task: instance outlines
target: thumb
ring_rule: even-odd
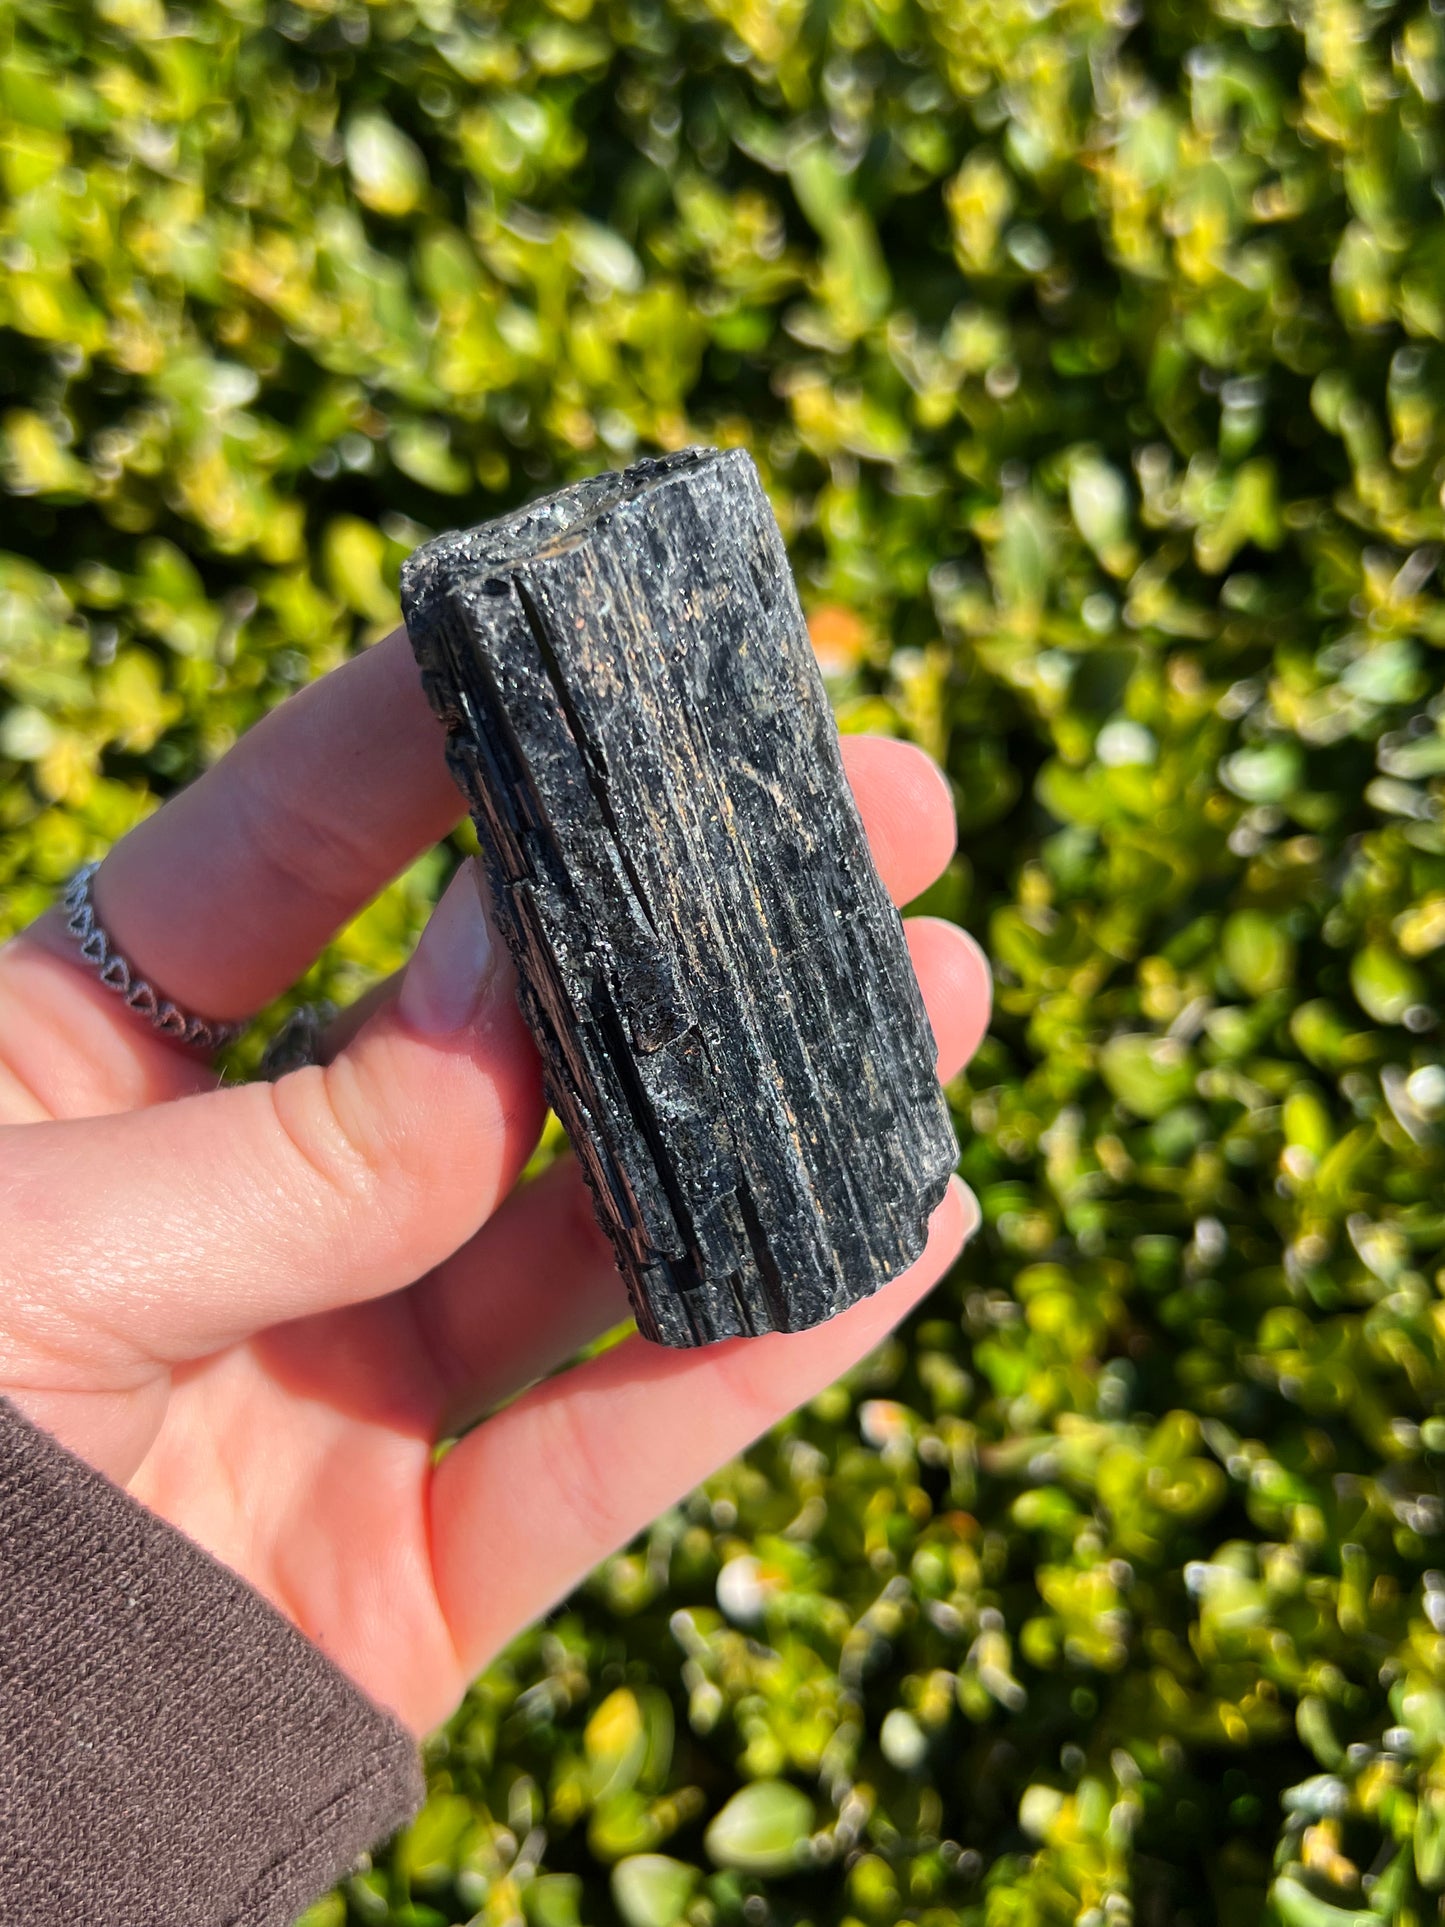
[[[509,1190],[536,1140],[544,1110],[539,1063],[517,1006],[512,968],[490,925],[474,860],[466,862],[442,897],[397,988],[328,1065],[306,1067],[277,1080],[203,1093],[126,1115],[0,1129],[0,1372],[27,1359],[82,1358],[92,1364],[129,1355],[170,1362],[198,1356],[274,1323],[375,1297],[409,1284],[470,1238]]]

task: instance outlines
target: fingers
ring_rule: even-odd
[[[337,928],[416,855],[455,825],[463,807],[443,762],[441,731],[425,703],[404,632],[398,632],[297,694],[251,729],[219,763],[114,846],[95,881],[96,910],[119,949],[172,1000],[212,1018],[250,1014],[293,982]],[[30,1095],[28,1106],[5,1106],[6,1118],[92,1116],[171,1099],[215,1081],[206,1062],[159,1039],[81,966],[57,910],[0,951],[0,1060]]]
[[[917,917],[904,920],[905,937],[937,1045],[937,1073],[942,1083],[950,1082],[972,1057],[987,1030],[991,1009],[991,972],[983,952],[968,932],[940,918]]]
[[[404,632],[400,630],[285,702],[248,732],[222,760],[113,847],[95,881],[97,915],[121,951],[171,999],[205,1016],[244,1016],[266,1004],[299,976],[333,933],[397,872],[456,823],[463,807],[443,761],[441,729],[425,703]],[[172,1099],[215,1082],[206,1061],[159,1038],[83,967],[57,909],[0,950],[0,1071],[0,1117],[87,1117]],[[20,1086],[15,1103],[7,1101],[7,1083]]]
[[[52,913],[0,949],[0,1123],[11,1124],[111,1114],[169,1100],[216,1085],[216,1070],[198,1053],[161,1043],[155,1034],[87,969],[79,967],[58,913]]]
[[[259,1327],[398,1290],[470,1238],[510,1187],[535,1141],[543,1112],[538,1059],[516,1006],[512,972],[482,913],[473,867],[465,864],[440,904],[395,996],[331,1063],[266,1083],[201,1093],[128,1116],[26,1126],[0,1133],[9,1227],[0,1266],[6,1344],[40,1360],[83,1356],[110,1369],[135,1356],[171,1362],[198,1356]]]
[[[917,746],[902,740],[867,736],[843,736],[840,741],[844,767],[858,805],[876,867],[895,904],[907,903],[939,877],[954,854],[957,838],[956,814],[948,780],[936,762]]]
[[[443,764],[440,729],[426,707],[404,633],[399,631],[286,702],[249,732],[223,760],[114,847],[95,882],[97,911],[116,944],[168,997],[207,1016],[231,1017],[258,1009],[294,981],[333,933],[404,865],[457,821],[462,805]],[[170,1099],[210,1084],[208,1065],[160,1040],[82,967],[57,912],[0,951],[0,1116],[11,1119],[97,1115]],[[955,846],[955,819],[948,785],[936,766],[915,746],[888,738],[845,737],[842,756],[881,876],[895,902],[907,902],[940,873]]]
[[[443,1380],[446,1415],[442,1430],[452,1432],[572,1356],[579,1348],[628,1314],[627,1295],[576,1164],[569,1156],[511,1196],[479,1234],[415,1288],[414,1309]],[[939,1077],[948,1082],[972,1056],[987,1027],[991,995],[989,968],[978,946],[963,930],[940,919],[917,918],[904,921],[910,951],[937,1044]]]
[[[286,701],[251,729],[221,761],[113,847],[95,881],[98,914],[120,948],[176,1002],[214,1018],[247,1016],[284,990],[306,969],[334,931],[417,854],[450,830],[462,814],[462,802],[445,768],[441,728],[427,707],[404,631],[400,630]]]
[[[581,1347],[629,1315],[629,1301],[609,1243],[596,1218],[590,1194],[570,1153],[512,1194],[477,1236],[415,1287],[412,1306],[429,1354],[442,1380],[443,1406],[440,1434],[448,1436],[575,1354]]]
[[[977,1222],[977,1206],[956,1179],[933,1217],[927,1250],[913,1267],[879,1293],[811,1332],[728,1342],[696,1351],[668,1351],[635,1337],[531,1391],[452,1448],[432,1475],[431,1520],[438,1596],[465,1672],[471,1673],[518,1629],[546,1610],[607,1554],[796,1406],[816,1394],[881,1340],[946,1272]]]

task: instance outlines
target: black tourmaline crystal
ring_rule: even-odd
[[[411,558],[402,577],[406,621],[430,701],[447,729],[450,766],[472,810],[488,867],[497,923],[518,964],[522,1007],[543,1055],[549,1097],[569,1132],[646,1336],[674,1346],[817,1324],[892,1278],[918,1255],[958,1151],[934,1070],[935,1049],[898,918],[870,859],[776,521],[746,453],[696,449],[586,481],[477,529],[436,538]]]

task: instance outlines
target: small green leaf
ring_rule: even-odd
[[[388,446],[397,468],[414,480],[439,493],[454,495],[465,493],[475,483],[471,470],[453,453],[449,428],[442,422],[403,419],[394,424],[388,438]]]
[[[788,1781],[764,1780],[744,1785],[713,1819],[706,1832],[705,1847],[715,1864],[746,1873],[776,1876],[790,1872],[804,1863],[816,1813],[812,1802],[803,1791]]]
[[[1277,1878],[1270,1890],[1270,1898],[1284,1927],[1382,1927],[1381,1917],[1373,1912],[1338,1907],[1316,1895],[1297,1878],[1287,1873]]]
[[[1284,801],[1301,785],[1303,766],[1299,747],[1294,741],[1281,740],[1241,750],[1226,758],[1221,766],[1220,773],[1225,785],[1237,795],[1252,803],[1279,803]]]
[[[1145,1034],[1123,1034],[1108,1041],[1100,1053],[1100,1071],[1109,1088],[1117,1098],[1142,1119],[1155,1120],[1193,1093],[1195,1072],[1187,1048],[1176,1039]]]
[[[618,1862],[611,1871],[611,1892],[616,1907],[630,1927],[671,1927],[682,1915],[700,1879],[698,1869],[660,1854],[635,1854]]]
[[[1367,1014],[1381,1024],[1400,1025],[1409,1009],[1423,1002],[1424,986],[1417,970],[1384,945],[1373,942],[1355,954],[1350,967],[1350,982],[1356,998]]]
[[[1068,476],[1068,501],[1076,527],[1105,568],[1116,574],[1126,573],[1135,554],[1129,538],[1130,499],[1126,483],[1117,469],[1096,454],[1084,452],[1071,461]]]
[[[376,110],[356,115],[348,124],[345,136],[346,161],[359,199],[376,212],[396,218],[409,214],[419,204],[427,184],[426,163],[419,149],[390,119]]]
[[[454,1868],[461,1842],[474,1821],[470,1801],[457,1794],[439,1793],[431,1797],[401,1836],[397,1848],[398,1862],[411,1878],[421,1881],[444,1880]]]
[[[521,1888],[521,1900],[528,1927],[579,1927],[583,1893],[583,1883],[579,1875],[567,1873],[540,1874]]]
[[[1237,912],[1226,921],[1222,935],[1222,948],[1225,965],[1240,988],[1252,997],[1260,997],[1285,985],[1293,974],[1294,944],[1278,918],[1265,911],[1246,909]]]

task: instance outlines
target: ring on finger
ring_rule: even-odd
[[[251,1020],[216,1020],[186,1010],[158,990],[117,946],[96,913],[92,885],[100,863],[88,862],[74,873],[63,896],[67,932],[76,940],[81,961],[95,972],[100,984],[121,997],[127,1006],[158,1032],[182,1044],[211,1054],[239,1037]]]

